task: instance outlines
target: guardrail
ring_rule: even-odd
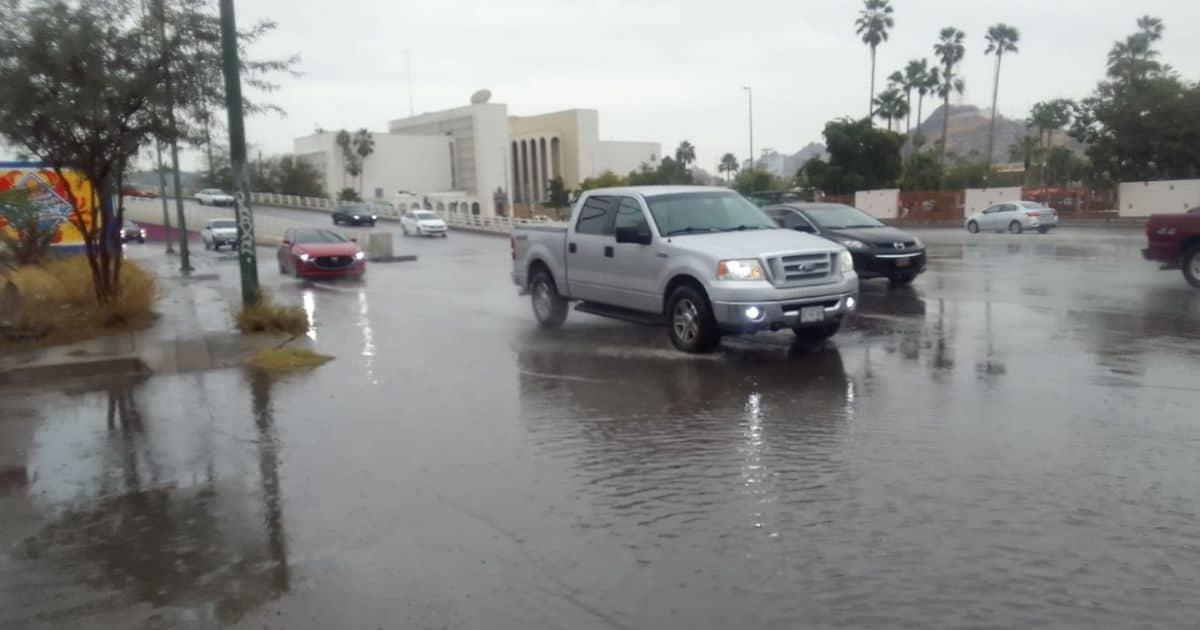
[[[496,234],[511,234],[513,227],[517,225],[551,226],[563,225],[551,222],[496,216],[498,217],[445,212],[437,214],[446,222],[448,227],[452,228]]]

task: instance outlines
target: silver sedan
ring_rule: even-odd
[[[982,231],[1007,232],[1017,234],[1030,230],[1035,230],[1043,234],[1058,226],[1058,216],[1054,209],[1036,202],[1024,201],[1013,201],[1000,203],[966,217],[964,224],[967,230],[972,233],[978,233]]]

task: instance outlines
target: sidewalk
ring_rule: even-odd
[[[222,290],[218,275],[200,261],[193,260],[198,268],[189,276],[184,276],[177,270],[177,258],[166,258],[159,253],[140,252],[131,259],[156,274],[159,284],[159,298],[155,305],[156,321],[147,329],[96,338],[72,344],[31,350],[0,356],[0,386],[39,386],[75,379],[190,372],[238,366],[248,352],[279,343],[283,339],[270,336],[243,336],[233,328],[233,306],[227,293]]]

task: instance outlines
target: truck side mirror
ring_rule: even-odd
[[[651,244],[652,240],[651,234],[647,231],[642,231],[635,227],[618,227],[614,230],[617,244],[625,243],[629,243],[645,245]]]

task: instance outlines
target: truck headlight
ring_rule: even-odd
[[[845,250],[842,250],[839,255],[841,273],[845,274],[854,271],[854,263],[853,258],[849,251]]]
[[[738,259],[732,260],[720,261],[717,268],[717,280],[762,280],[766,278],[761,265],[756,259]]]
[[[839,239],[839,242],[849,249],[852,250],[859,250],[866,249],[867,245],[863,242],[859,240],[847,238],[845,239]]]

